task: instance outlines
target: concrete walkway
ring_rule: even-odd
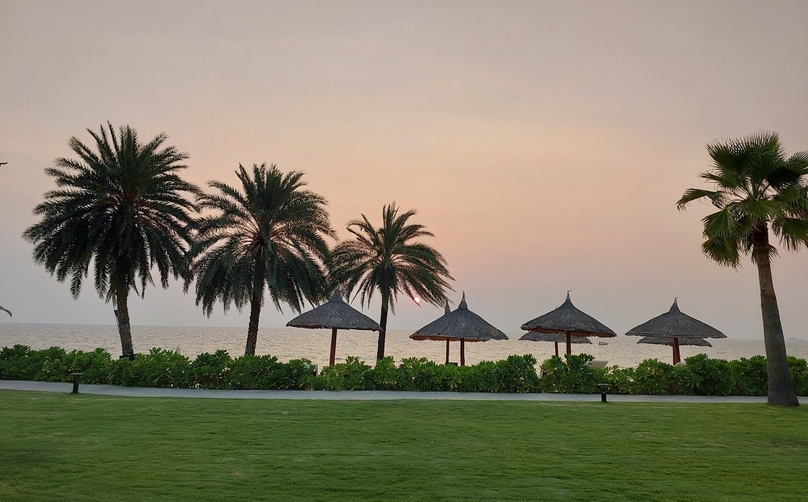
[[[82,384],[79,393],[95,395],[135,397],[202,398],[225,399],[250,399],[360,401],[371,400],[463,400],[486,401],[600,401],[600,394],[562,394],[540,393],[521,394],[499,393],[423,392],[388,391],[297,391],[269,390],[212,390],[130,387]],[[731,396],[720,397],[702,396],[686,396],[616,395],[608,394],[609,402],[656,402],[679,403],[767,403],[767,397]],[[0,389],[11,390],[68,393],[72,392],[72,383],[21,381],[0,380]]]

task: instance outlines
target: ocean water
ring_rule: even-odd
[[[114,356],[120,354],[120,340],[115,325],[80,325],[0,323],[0,347],[22,344],[38,349],[59,346],[69,350],[91,350],[99,347],[107,349]],[[246,327],[196,327],[132,326],[133,340],[136,352],[145,352],[154,347],[176,350],[192,358],[201,353],[225,349],[234,357],[243,354],[246,341]],[[328,363],[331,334],[330,330],[313,330],[294,328],[264,328],[259,330],[256,354],[271,354],[283,361],[305,357],[321,367]],[[637,344],[638,337],[619,337],[606,339],[594,339],[591,345],[573,344],[573,353],[588,353],[615,366],[634,367],[644,359],[655,358],[665,362],[672,362],[672,349],[666,346]],[[466,343],[466,364],[474,364],[484,360],[501,360],[512,354],[533,354],[540,363],[555,353],[553,343],[519,341],[520,333],[508,334],[510,340]],[[409,338],[410,331],[392,330],[387,334],[386,355],[393,356],[397,361],[409,357],[424,357],[442,363],[445,359],[445,343],[436,341],[416,341]],[[711,358],[732,359],[766,354],[762,338],[757,340],[737,339],[723,339],[711,341],[713,347],[681,347],[682,358],[705,352]],[[355,356],[371,364],[375,360],[377,339],[376,332],[356,331],[339,331],[338,336],[336,360],[341,363],[348,356]],[[787,341],[788,354],[808,360],[808,342]],[[459,342],[451,342],[450,361],[459,362]],[[564,348],[560,343],[559,349],[563,354]]]

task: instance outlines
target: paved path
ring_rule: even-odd
[[[82,384],[79,391],[84,394],[137,397],[207,398],[232,399],[322,400],[464,400],[487,401],[600,401],[600,394],[560,394],[542,393],[520,394],[498,393],[422,392],[388,391],[294,391],[272,390],[215,390],[127,387],[108,385],[98,385]],[[610,394],[607,400],[615,402],[664,402],[687,403],[766,403],[766,397],[730,396],[721,397],[699,396],[688,396],[614,395]],[[0,389],[30,391],[71,393],[72,383],[20,381],[0,380]]]

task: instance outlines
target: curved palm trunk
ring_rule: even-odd
[[[130,319],[128,308],[128,291],[118,291],[115,298],[116,306],[115,313],[122,346],[122,357],[127,357],[131,359],[134,355]]]
[[[767,361],[768,385],[768,404],[788,406],[799,406],[794,385],[792,381],[788,364],[783,330],[773,283],[769,251],[768,225],[764,225],[755,229],[752,235],[753,249],[758,271],[763,325],[763,330]]]
[[[381,314],[379,324],[382,329],[379,333],[377,349],[377,360],[382,360],[385,356],[386,328],[389,304],[389,298],[384,294],[382,300]]]
[[[250,306],[251,306],[246,347],[245,350],[245,355],[255,355],[255,351],[257,342],[258,329],[260,317],[261,305],[261,295],[256,290],[252,296]]]

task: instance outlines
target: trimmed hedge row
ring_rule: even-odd
[[[564,356],[564,360],[554,356],[542,365],[541,389],[545,392],[578,393],[597,393],[597,383],[611,383],[609,392],[619,394],[651,395],[758,396],[767,396],[767,376],[766,357],[760,356],[729,361],[718,359],[710,359],[706,354],[699,354],[685,359],[686,365],[675,366],[653,359],[646,359],[635,368],[608,367],[595,369],[586,364],[594,358],[590,354]],[[788,360],[797,395],[808,396],[808,364],[805,359],[799,359],[789,356]]]
[[[611,383],[610,392],[624,394],[734,395],[761,396],[767,394],[766,360],[762,355],[730,361],[709,358],[703,354],[687,358],[685,366],[673,366],[654,359],[645,360],[635,368],[606,367],[597,369],[587,366],[594,356],[585,354],[551,358],[541,365],[541,378],[536,370],[536,360],[532,355],[510,356],[504,360],[462,367],[439,364],[424,358],[406,358],[398,366],[390,356],[371,366],[354,357],[348,357],[346,362],[323,368],[319,375],[315,375],[310,361],[302,359],[282,363],[274,356],[241,356],[233,359],[225,350],[201,354],[193,360],[172,351],[156,348],[131,360],[123,359],[114,360],[104,348],[86,352],[53,347],[43,350],[33,350],[23,344],[0,349],[0,379],[69,382],[71,372],[83,372],[82,383],[131,386],[245,390],[250,389],[285,390],[387,390],[422,391],[598,393],[597,383]],[[804,359],[788,358],[798,396],[808,396],[808,365]]]
[[[234,359],[224,350],[201,354],[192,361],[187,357],[169,350],[154,348],[149,353],[137,355],[134,360],[124,359],[113,360],[107,350],[99,349],[91,352],[69,351],[56,347],[37,351],[20,344],[0,350],[0,379],[69,382],[71,372],[83,372],[82,383],[146,387],[257,390],[378,390],[451,391],[478,392],[539,392],[539,379],[535,369],[536,359],[532,356],[511,356],[499,362],[483,362],[474,366],[459,367],[439,365],[425,359],[404,359],[398,367],[391,357],[380,360],[373,368],[350,356],[346,362],[324,368],[319,375],[314,375],[314,367],[309,360],[303,359],[283,363],[273,356],[241,356]]]

